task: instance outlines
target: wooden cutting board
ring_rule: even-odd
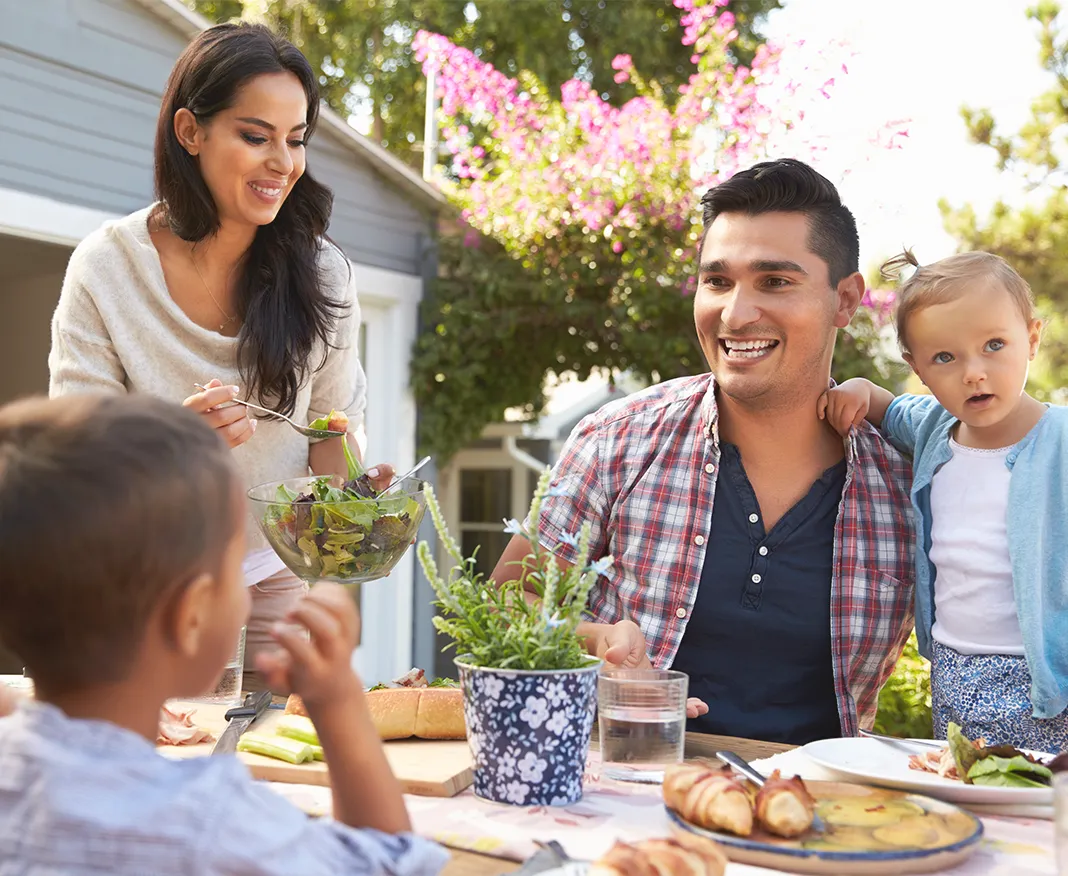
[[[473,783],[473,764],[467,740],[430,740],[412,739],[382,742],[389,763],[404,792],[421,796],[453,797]],[[329,770],[324,762],[294,764],[241,751],[237,756],[247,764],[254,778],[267,781],[326,786],[330,784]],[[192,722],[220,737],[226,726],[225,716],[226,706],[196,703],[175,703],[177,707],[195,709]],[[190,746],[160,746],[158,751],[166,756],[182,758],[210,755],[214,742]],[[284,711],[271,708],[253,724],[250,731],[272,735]]]

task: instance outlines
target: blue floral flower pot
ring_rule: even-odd
[[[550,671],[517,671],[479,667],[456,661],[464,697],[464,713],[474,765],[474,789],[477,796],[495,802],[526,806],[568,805],[582,798],[582,784],[596,704],[596,689],[601,660],[591,660],[589,666],[578,669]]]

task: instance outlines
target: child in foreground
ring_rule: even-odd
[[[411,835],[408,814],[367,709],[362,685],[349,666],[360,623],[352,600],[340,586],[316,586],[288,618],[310,632],[310,638],[288,627],[277,632],[278,653],[261,655],[260,666],[274,689],[301,694],[331,765],[334,819],[312,820],[252,777],[232,755],[171,761],[155,752],[159,713],[166,699],[194,696],[214,686],[234,648],[250,607],[243,576],[245,504],[224,443],[194,413],[145,396],[99,397],[86,395],[55,401],[29,400],[0,408],[0,639],[22,658],[35,683],[35,700],[21,702],[0,726],[0,870],[56,874],[108,873],[135,876],[178,874],[429,874],[439,872],[447,856],[439,846]]]
[[[936,738],[944,738],[949,721],[960,724],[968,737],[1058,753],[1068,747],[1068,475],[1068,409],[1044,405],[1025,392],[1029,366],[1038,349],[1041,328],[1029,286],[1011,266],[995,255],[972,251],[919,267],[910,252],[894,261],[918,266],[898,292],[897,333],[906,361],[934,395],[894,395],[868,381],[854,378],[825,393],[818,411],[843,435],[865,418],[914,459],[913,504],[917,526],[916,627],[920,650],[932,663],[932,695]]]

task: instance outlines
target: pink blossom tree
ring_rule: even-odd
[[[614,58],[615,80],[633,83],[638,96],[616,109],[582,81],[570,80],[554,96],[529,72],[511,78],[439,35],[420,31],[413,46],[425,70],[437,72],[444,153],[440,183],[463,217],[462,229],[441,239],[441,278],[424,315],[427,327],[416,348],[413,383],[423,411],[422,442],[444,458],[513,406],[535,415],[542,406],[545,381],[550,374],[631,371],[652,381],[699,372],[706,367],[692,327],[692,296],[700,228],[699,195],[712,184],[763,158],[788,154],[815,163],[827,144],[803,124],[811,104],[832,99],[836,77],[848,75],[848,53],[842,45],[817,54],[799,44],[790,47],[760,46],[750,67],[734,65],[730,48],[738,33],[725,0],[675,0],[698,68],[672,105],[656,82],[644,80],[627,54]],[[874,343],[885,316],[880,308],[860,319],[861,329],[845,342],[852,374],[863,369],[863,351]],[[870,149],[898,148],[905,131],[897,122],[869,135]]]

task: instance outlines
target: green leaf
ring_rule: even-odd
[[[365,471],[363,467],[356,458],[354,453],[347,438],[342,440],[342,446],[348,469],[348,476],[347,480],[354,480],[364,475]]]
[[[947,741],[954,758],[959,776],[967,783],[971,783],[970,770],[980,757],[979,753],[971,741],[963,733],[959,725],[950,721],[947,730]]]
[[[379,511],[376,501],[372,499],[351,499],[347,501],[333,500],[334,504],[324,505],[323,510],[326,519],[331,527],[355,526],[366,530],[370,528],[379,515]]]
[[[1051,783],[1052,773],[1046,766],[1030,762],[1023,754],[1009,758],[989,756],[975,762],[968,771],[968,778],[971,784],[993,786],[1024,787],[1049,787]]]
[[[404,515],[411,517],[418,513],[418,503],[409,496],[402,495],[398,495],[376,500],[378,513],[379,515],[400,517]]]

